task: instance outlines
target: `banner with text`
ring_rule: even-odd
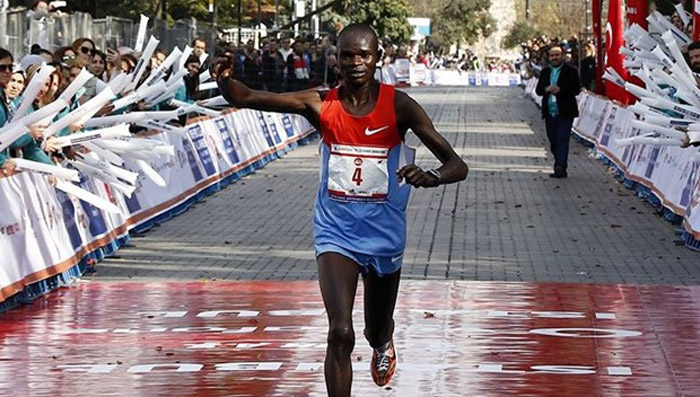
[[[215,118],[202,118],[188,125],[186,134],[172,132],[153,134],[148,137],[175,147],[175,156],[158,156],[147,162],[168,184],[162,188],[145,176],[136,163],[126,159],[125,168],[139,173],[136,192],[129,198],[114,190],[103,182],[81,174],[81,187],[115,204],[122,210],[122,214],[108,213],[52,187],[44,175],[22,172],[9,177],[0,177],[0,249],[4,256],[0,274],[0,303],[21,290],[26,286],[64,272],[76,265],[86,255],[127,235],[129,230],[143,225],[154,218],[172,211],[233,174],[248,172],[285,153],[296,142],[314,132],[314,128],[301,116],[262,112],[246,109],[225,113]]]
[[[622,105],[584,90],[578,98],[580,117],[575,120],[573,130],[582,138],[594,144],[597,151],[613,163],[623,173],[625,178],[638,183],[649,189],[664,207],[684,219],[684,227],[694,240],[693,246],[700,240],[700,161],[693,161],[693,155],[699,150],[693,147],[685,148],[674,146],[656,146],[641,144],[622,146],[617,144],[618,139],[640,135],[640,130],[631,126],[630,120],[635,119],[635,114]],[[540,104],[540,99],[534,91],[537,83],[537,79],[531,79],[525,82],[525,94]]]

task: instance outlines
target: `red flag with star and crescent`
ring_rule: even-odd
[[[623,0],[610,0],[608,12],[608,22],[606,26],[606,58],[605,67],[611,67],[616,70],[623,79],[628,80],[628,74],[623,65],[624,56],[620,52],[620,48],[624,46],[624,40],[623,36],[624,28],[624,19]],[[606,80],[605,83],[606,95],[610,98],[625,104],[629,103],[630,98],[628,93],[622,88]]]

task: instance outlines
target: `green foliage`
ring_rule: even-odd
[[[388,38],[395,42],[408,42],[413,32],[412,28],[408,23],[406,19],[414,14],[411,6],[404,0],[340,0],[334,11],[327,14],[330,21],[329,27],[336,27],[328,30],[335,30],[349,23],[365,23],[371,25],[376,31],[380,38]]]
[[[522,21],[514,24],[509,31],[507,35],[503,38],[502,45],[503,48],[515,48],[522,43],[541,35],[539,29],[532,24],[526,21]]]
[[[577,35],[585,32],[586,14],[586,2],[578,0],[536,1],[530,0],[530,22],[537,26],[540,33],[553,37],[567,38],[572,35]],[[524,21],[526,0],[515,0],[515,4],[518,21]],[[607,4],[603,8],[603,15],[602,20],[604,25],[607,20]]]
[[[442,4],[435,10],[431,16],[432,22],[432,33],[431,42],[440,47],[447,47],[455,43],[465,42],[469,44],[473,44],[481,37],[488,37],[495,29],[496,25],[495,21],[488,11],[491,5],[491,0],[448,0]]]
[[[139,15],[143,14],[151,18],[162,17],[160,13],[162,1],[166,1],[167,15],[164,17],[170,21],[189,18],[194,18],[202,22],[208,22],[212,19],[208,9],[209,0],[114,0],[112,1],[98,1],[93,16],[97,18],[102,18],[106,16],[112,16],[132,19],[138,21]],[[238,0],[216,0],[217,14],[217,25],[222,26],[231,26],[237,24],[238,16]],[[242,22],[245,26],[254,22],[257,17],[257,0],[241,0],[243,12]],[[70,0],[68,8],[72,11],[80,11],[92,13],[91,4],[93,0]],[[274,7],[274,0],[262,0],[260,4],[268,9]],[[280,1],[283,11],[286,7],[286,2]],[[262,16],[271,19],[269,13]]]

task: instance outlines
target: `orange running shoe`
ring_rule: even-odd
[[[383,386],[387,384],[395,373],[397,361],[396,351],[393,344],[393,340],[391,340],[383,346],[377,349],[373,349],[373,352],[371,366],[371,372],[373,380],[378,386]]]

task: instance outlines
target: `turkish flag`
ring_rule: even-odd
[[[700,0],[693,0],[693,16],[692,20],[693,25],[692,36],[693,41],[700,40]]]
[[[611,67],[617,71],[623,79],[627,80],[628,76],[627,71],[623,65],[624,56],[620,54],[619,49],[624,46],[623,32],[624,28],[624,17],[623,4],[622,0],[610,0],[608,12],[608,22],[606,28],[606,68]],[[629,94],[622,88],[606,80],[605,83],[606,93],[609,98],[616,100],[624,104],[629,102]]]
[[[627,20],[628,26],[632,26],[633,24],[637,24],[641,27],[646,30],[648,29],[648,23],[646,19],[648,16],[648,0],[627,0]]]
[[[636,24],[646,30],[648,29],[648,23],[646,19],[648,16],[648,0],[627,0],[626,21],[627,21],[626,28],[635,24]],[[646,87],[642,80],[634,76],[629,76],[628,81],[642,87]],[[636,98],[630,94],[629,96],[630,102],[635,102]]]

